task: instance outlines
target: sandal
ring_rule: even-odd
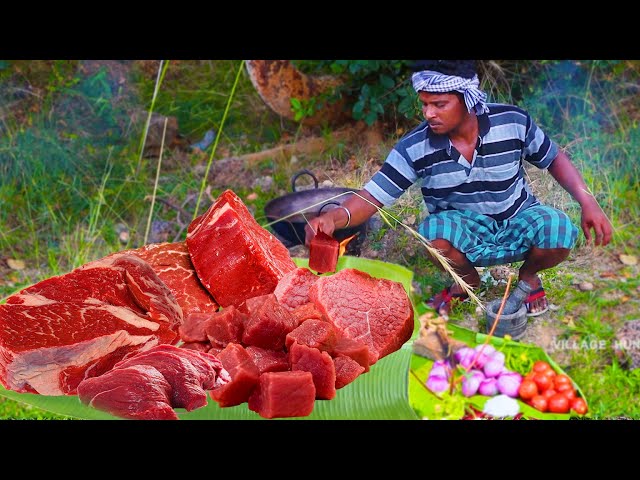
[[[451,302],[455,299],[459,299],[463,302],[469,299],[469,295],[465,292],[455,293],[451,293],[451,286],[450,286],[443,289],[439,294],[443,299],[436,305],[434,303],[436,296],[433,297],[426,302],[428,306],[435,309],[438,314],[441,314],[441,310],[447,306],[445,313],[449,311]]]
[[[536,289],[531,291],[524,302],[526,307],[527,311],[526,315],[529,317],[533,317],[541,315],[549,310],[549,305],[547,300],[546,306],[544,309],[536,312],[531,313],[531,304],[532,302],[541,298],[546,298],[546,294],[544,289],[541,285],[540,287]]]

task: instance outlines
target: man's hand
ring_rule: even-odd
[[[311,241],[319,230],[328,235],[333,237],[333,234],[336,229],[335,221],[333,220],[333,216],[327,213],[313,219],[309,221],[305,227],[305,245],[308,247]]]
[[[593,240],[595,245],[600,245],[605,246],[610,242],[613,229],[611,224],[605,214],[600,207],[594,198],[593,201],[585,204],[582,209],[582,215],[581,224],[587,243],[591,243]],[[591,229],[593,229],[594,237],[591,234]]]
[[[330,209],[321,215],[309,221],[305,228],[305,245],[309,246],[311,241],[316,234],[318,229],[329,236],[333,236],[335,230],[344,228],[348,224],[351,228],[360,225],[369,219],[373,214],[377,212],[377,207],[382,207],[381,203],[365,190],[359,190],[357,195],[351,195],[341,206],[345,208],[338,207]],[[348,209],[349,213],[344,209]]]

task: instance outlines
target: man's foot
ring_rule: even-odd
[[[453,300],[461,301],[465,301],[469,298],[467,293],[463,291],[461,287],[454,283],[452,286],[447,287],[430,299],[427,303],[428,306],[435,309],[438,314],[448,316],[451,308],[451,304]]]
[[[536,276],[536,280],[532,285],[532,290],[526,298],[525,303],[527,310],[527,316],[534,317],[542,314],[549,310],[549,305],[544,288],[542,287],[542,283],[539,277]]]

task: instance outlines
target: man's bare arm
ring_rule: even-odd
[[[582,176],[566,154],[560,151],[548,170],[554,178],[580,205],[582,209],[582,217],[581,226],[588,242],[592,241],[591,228],[595,232],[595,245],[606,245],[610,242],[613,230],[611,224],[594,197],[589,191]]]

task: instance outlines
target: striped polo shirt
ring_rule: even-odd
[[[363,188],[385,206],[391,206],[417,179],[422,179],[421,189],[423,197],[430,214],[445,210],[469,210],[489,216],[498,221],[510,219],[521,210],[539,203],[525,179],[523,159],[541,169],[548,168],[558,153],[558,147],[534,122],[526,111],[513,105],[488,103],[489,112],[478,116],[479,135],[471,164],[461,155],[451,143],[447,135],[436,135],[425,121],[399,140],[387,157],[382,167]]]

